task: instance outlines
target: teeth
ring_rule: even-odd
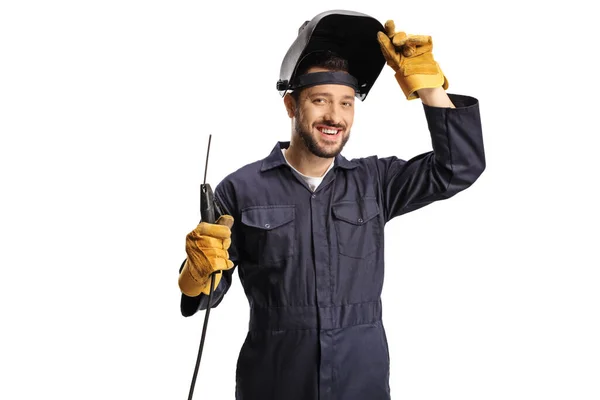
[[[325,128],[321,129],[322,132],[328,134],[337,134],[338,131],[334,129],[326,129]]]

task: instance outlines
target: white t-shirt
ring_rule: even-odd
[[[334,162],[332,161],[329,167],[325,173],[320,177],[313,177],[307,176],[301,173],[291,165],[285,156],[285,151],[288,149],[281,148],[282,152],[286,161],[291,168],[299,174],[308,185],[313,192],[314,192],[322,181],[325,175],[333,168]]]

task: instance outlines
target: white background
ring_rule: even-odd
[[[391,221],[386,228],[386,277],[383,296],[384,318],[391,354],[391,387],[393,399],[578,399],[600,399],[600,260],[598,256],[598,72],[596,14],[575,0],[555,7],[547,2],[430,1],[426,2],[294,1],[268,6],[265,2],[123,1],[4,1],[0,7],[0,369],[0,399],[187,399],[205,312],[184,319],[179,312],[178,268],[184,257],[184,238],[199,220],[199,194],[209,133],[213,135],[208,180],[213,187],[229,172],[267,155],[277,140],[290,139],[290,124],[275,85],[283,57],[302,23],[324,10],[347,9],[366,13],[382,21],[394,19],[399,30],[433,36],[434,55],[451,83],[448,91],[479,98],[488,168],[474,186],[452,198]],[[355,123],[345,154],[348,158],[373,155],[409,158],[432,148],[420,100],[406,102],[387,65],[365,102],[357,104]],[[211,312],[195,399],[234,399],[235,363],[247,329],[248,308],[237,274],[225,300]]]

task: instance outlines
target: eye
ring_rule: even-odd
[[[317,104],[322,104],[326,103],[326,99],[322,98],[316,98],[312,101]]]
[[[342,103],[344,107],[352,107],[353,105],[353,103],[351,102],[344,102]]]

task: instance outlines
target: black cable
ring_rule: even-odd
[[[215,274],[222,271],[217,271],[211,274],[211,282],[208,300],[208,303],[205,315],[204,324],[201,339],[199,350],[196,363],[194,372],[189,393],[188,400],[192,400],[194,388],[198,371],[204,344],[209,315],[211,306],[211,302],[214,286],[215,278]]]

